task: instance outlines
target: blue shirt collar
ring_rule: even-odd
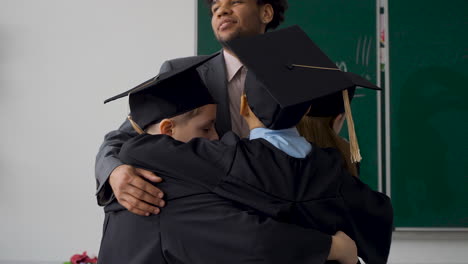
[[[260,138],[264,138],[277,135],[291,137],[300,137],[299,133],[295,127],[290,128],[278,130],[274,130],[266,128],[255,128],[250,131],[250,134],[249,139],[252,140]]]
[[[293,127],[288,129],[274,130],[266,128],[256,128],[251,130],[249,138],[251,140],[261,138],[267,141],[274,146],[284,152],[290,156],[297,158],[304,158],[307,154],[311,152],[312,146],[307,140],[299,135],[299,133],[295,127]]]

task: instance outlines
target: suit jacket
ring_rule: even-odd
[[[261,213],[276,220],[322,231],[331,235],[340,230],[344,231],[356,242],[360,256],[368,263],[386,263],[390,248],[393,223],[393,211],[389,198],[383,194],[373,191],[357,178],[350,175],[345,169],[340,153],[335,149],[322,149],[314,146],[311,152],[304,159],[292,158],[263,139],[249,140],[245,139],[241,140],[232,133],[228,133],[219,142],[198,138],[187,143],[179,142],[166,135],[140,135],[125,143],[120,153],[120,158],[128,164],[153,171],[165,175],[165,179],[186,183],[190,186],[199,186],[213,193],[254,209],[257,213]]]
[[[116,167],[124,164],[118,157],[121,147],[123,143],[137,135],[137,134],[126,119],[123,124],[116,130],[112,131],[105,135],[104,141],[100,147],[96,157],[95,166],[95,172],[97,192],[96,193],[98,204],[102,206],[108,204],[114,199],[112,191],[108,182],[108,177]],[[220,54],[202,65],[197,69],[201,77],[205,82],[212,95],[218,104],[217,113],[216,128],[220,136],[231,130],[231,121],[228,101],[226,72],[224,58],[221,51]],[[166,72],[186,66],[194,62],[200,56],[191,56],[193,57],[180,58],[167,61],[163,63],[160,69],[160,73]]]

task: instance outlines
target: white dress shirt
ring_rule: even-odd
[[[243,117],[240,114],[240,99],[242,94],[243,94],[247,70],[238,59],[224,50],[223,53],[225,59],[227,78],[227,86],[229,98],[229,103],[230,113],[231,119],[232,131],[238,135],[242,138],[248,137],[249,133],[249,129],[247,124]]]

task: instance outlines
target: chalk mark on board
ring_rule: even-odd
[[[359,58],[358,60],[359,56],[361,43],[361,37],[359,37],[358,40],[358,42],[356,50],[356,64],[359,64]]]

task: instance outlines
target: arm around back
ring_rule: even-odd
[[[126,120],[118,129],[110,132],[105,135],[104,140],[96,156],[95,167],[96,184],[97,190],[96,195],[98,204],[102,206],[107,205],[113,198],[112,190],[108,180],[115,168],[124,164],[118,157],[122,145],[128,140],[135,136],[137,134],[133,130],[129,122]]]
[[[118,157],[121,147],[126,141],[137,135],[128,121],[126,119],[119,128],[110,132],[105,135],[104,140],[96,156],[95,167],[96,187],[97,189],[96,194],[98,205],[103,206],[109,204],[114,198],[113,191],[109,183],[109,178],[116,168],[124,164]],[[172,70],[172,66],[169,60],[161,64],[160,73],[166,72]]]

